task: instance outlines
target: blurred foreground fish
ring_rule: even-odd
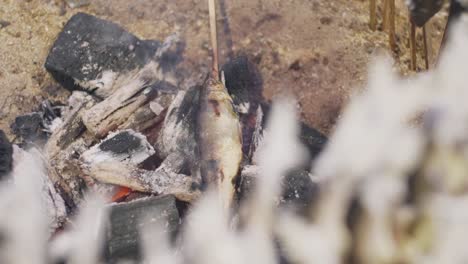
[[[200,156],[200,172],[204,186],[217,186],[221,201],[225,209],[229,209],[233,204],[235,193],[236,179],[242,159],[242,135],[240,127],[239,118],[233,107],[233,102],[226,88],[224,83],[219,80],[218,67],[218,58],[216,28],[215,0],[208,0],[209,6],[211,37],[213,52],[213,69],[212,74],[201,88],[197,132],[198,145]]]

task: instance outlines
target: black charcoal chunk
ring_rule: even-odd
[[[306,216],[308,214],[308,210],[313,203],[318,197],[319,192],[319,188],[318,184],[312,181],[311,177],[309,172],[304,170],[292,170],[283,178],[282,183],[282,195],[280,201],[280,205],[296,212],[299,214]]]
[[[10,173],[12,169],[13,153],[13,148],[10,142],[6,136],[4,132],[5,131],[0,130],[0,180],[1,180]]]
[[[113,263],[124,259],[137,260],[141,258],[140,233],[142,229],[157,224],[160,226],[165,227],[165,231],[170,235],[174,235],[178,230],[180,223],[179,214],[177,208],[175,196],[168,195],[168,196],[146,198],[126,203],[116,204],[110,205],[110,227],[107,233],[107,245],[105,255],[107,261]]]
[[[251,160],[252,148],[253,133],[255,132],[257,119],[262,117],[257,116],[257,110],[260,103],[263,99],[262,94],[263,87],[263,82],[259,71],[253,63],[245,56],[239,56],[230,61],[223,66],[221,71],[224,75],[226,87],[233,100],[236,111],[239,115],[242,131],[242,141],[243,145],[242,149],[244,154],[244,160],[248,162]]]
[[[103,151],[107,151],[112,152],[116,154],[130,153],[140,148],[141,144],[141,139],[128,131],[124,131],[115,135],[115,136],[105,140],[98,147]]]
[[[16,117],[14,122],[10,125],[12,131],[19,140],[23,144],[42,142],[46,140],[47,136],[43,126],[43,121],[41,113],[37,112],[27,114]]]
[[[62,111],[65,107],[64,105],[60,105],[51,103],[49,100],[45,100],[41,103],[40,108],[40,113],[42,114],[43,122],[45,127],[49,127],[56,118],[60,118],[61,116]]]
[[[32,143],[38,145],[44,144],[47,140],[50,134],[52,133],[53,121],[61,117],[61,113],[64,107],[63,105],[54,104],[47,100],[45,100],[39,105],[37,112],[28,113],[23,115],[17,116],[14,121],[10,126],[12,131],[16,137],[16,142],[18,142],[21,147],[28,147]]]
[[[76,82],[83,83],[102,78],[102,73],[107,70],[117,74],[124,73],[141,67],[145,65],[153,58],[156,51],[160,45],[160,42],[151,40],[141,40],[118,25],[109,21],[103,20],[88,14],[82,13],[76,13],[67,23],[57,38],[50,51],[44,66],[57,81],[70,90],[84,89],[91,93],[99,87],[80,87]]]
[[[232,98],[236,108],[241,114],[245,114],[249,112],[256,111],[258,105],[262,99],[262,90],[263,82],[260,73],[254,64],[250,62],[246,56],[240,56],[230,61],[223,66],[221,71],[224,75],[226,87]]]
[[[317,130],[313,128],[302,122],[301,121],[300,130],[300,138],[301,142],[305,145],[308,150],[311,161],[315,160],[315,159],[321,152],[325,146],[328,140],[327,137]]]

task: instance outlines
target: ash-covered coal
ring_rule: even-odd
[[[140,199],[127,203],[109,205],[110,215],[110,225],[106,234],[107,240],[107,244],[105,254],[105,259],[111,263],[114,263],[119,260],[128,259],[141,259],[141,246],[140,231],[147,229],[153,225],[158,224],[165,227],[164,233],[174,234],[178,230],[180,222],[180,216],[176,204],[176,200],[174,196],[168,195],[169,196],[153,197]]]
[[[45,143],[52,131],[59,125],[61,121],[60,119],[63,106],[59,105],[53,105],[47,99],[38,106],[38,111],[17,116],[10,127],[15,136],[18,143],[23,146],[27,146],[31,144],[41,145]]]
[[[109,134],[109,136],[100,143],[95,145],[81,155],[86,164],[94,164],[106,161],[128,162],[135,165],[141,163],[155,153],[154,149],[147,141],[145,136],[132,130],[126,130],[122,131],[119,131]]]
[[[136,136],[128,131],[124,131],[112,137],[103,141],[99,146],[100,150],[107,152],[111,152],[115,154],[130,153],[137,150],[141,145],[142,141],[141,138]]]
[[[52,47],[45,63],[45,67],[59,83],[69,90],[84,89],[101,97],[109,95],[112,84],[121,74],[143,67],[153,58],[161,44],[159,41],[139,39],[116,24],[85,13],[77,13],[66,24]]]
[[[195,131],[198,111],[200,87],[193,87],[185,91],[180,91],[174,99],[168,110],[157,144],[157,148],[162,158],[165,158],[172,154],[180,155],[180,159],[186,160],[185,165],[193,166],[196,161],[197,146],[195,136]]]

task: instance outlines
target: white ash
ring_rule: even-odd
[[[163,112],[165,108],[158,102],[154,101],[153,101],[149,104],[151,111],[152,109],[153,113],[157,115],[158,116]]]
[[[118,78],[119,77],[117,73],[116,73],[111,70],[106,70],[101,73],[97,79],[86,81],[80,81],[76,80],[75,82],[82,87],[87,90],[94,91],[96,95],[102,98],[105,98],[112,94],[115,90],[114,84]]]
[[[235,105],[235,110],[236,108],[237,113],[244,114],[245,114],[249,113],[250,109],[250,102],[243,102],[237,105]]]
[[[47,130],[45,131],[51,134],[54,133],[57,129],[61,127],[63,123],[63,119],[58,117],[56,118],[55,118],[49,123],[51,124],[46,124],[45,130]]]
[[[146,186],[152,193],[163,194],[173,194],[180,199],[186,201],[191,201],[199,195],[198,191],[194,190],[192,192],[192,185],[196,182],[193,176],[182,174],[177,173],[169,169],[168,170],[165,166],[161,166],[154,171],[142,171],[137,176],[144,186]]]
[[[261,106],[258,106],[256,113],[255,127],[253,132],[252,135],[251,145],[249,151],[249,155],[252,159],[252,163],[255,164],[257,163],[257,151],[262,143],[263,137],[264,137],[263,132],[264,134],[263,128],[264,114]]]

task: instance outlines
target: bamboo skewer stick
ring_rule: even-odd
[[[410,44],[411,62],[411,70],[415,71],[416,69],[416,32],[416,28],[414,23],[410,21]]]
[[[370,7],[370,29],[374,31],[376,30],[376,0],[370,0],[369,9]]]
[[[394,51],[396,50],[395,35],[395,0],[387,0],[388,2],[388,6],[387,19],[389,24],[388,31],[389,42],[391,50]]]
[[[218,51],[217,37],[216,16],[216,9],[215,0],[208,0],[209,8],[210,29],[211,47],[212,45],[213,54],[212,77],[218,80],[219,80]]]
[[[388,28],[388,24],[389,16],[388,18],[389,1],[391,0],[384,0],[383,12],[383,16],[382,23],[383,29],[385,32]]]
[[[423,27],[423,32],[424,50],[424,54],[426,70],[428,70],[430,66],[432,57],[432,47],[431,42],[430,35],[429,35],[431,31],[429,30],[430,26],[429,23],[426,23]]]

